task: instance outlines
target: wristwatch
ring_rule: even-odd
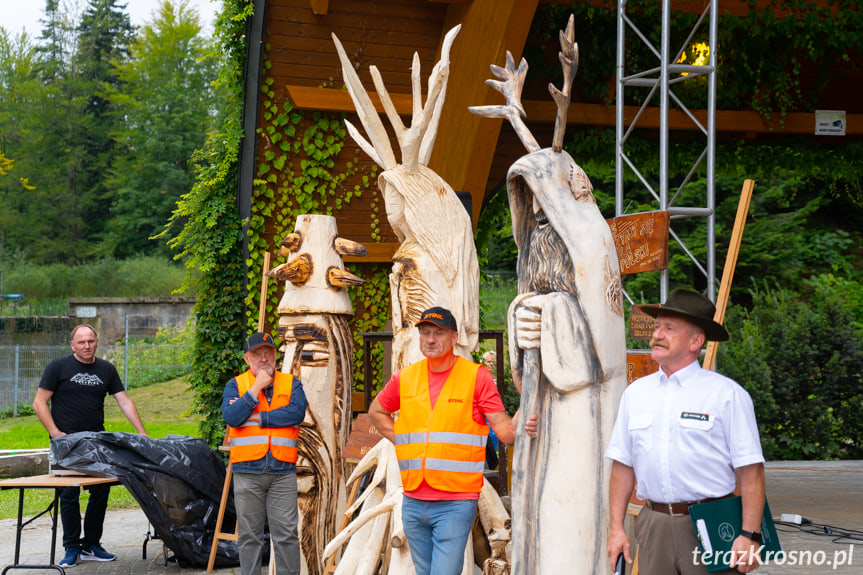
[[[751,540],[756,543],[760,543],[762,538],[761,533],[745,530],[741,530],[740,535],[750,539]]]

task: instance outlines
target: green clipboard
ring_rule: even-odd
[[[731,557],[730,551],[733,541],[739,534],[742,524],[742,497],[736,496],[689,506],[689,511],[702,553],[698,560],[705,565],[709,573],[728,570]],[[764,509],[760,529],[762,536],[761,560],[774,559],[782,550],[768,504],[765,499]]]

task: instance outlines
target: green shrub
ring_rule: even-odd
[[[720,346],[719,370],[745,387],[753,397],[765,455],[769,459],[858,459],[863,457],[863,330],[855,320],[854,311],[845,299],[841,284],[832,280],[831,276],[819,276],[808,282],[817,296],[806,302],[797,300],[792,292],[780,287],[769,289],[765,286],[752,290],[753,308],[748,314],[737,308],[731,309],[726,322],[732,335],[730,342]]]
[[[0,420],[16,417],[21,417],[35,415],[35,412],[31,404],[24,404],[18,403],[17,411],[11,406],[10,406],[0,411]]]
[[[61,264],[39,265],[35,263],[20,261],[4,270],[4,290],[8,293],[22,293],[28,302],[34,304],[34,312],[39,313],[41,301],[51,306],[63,301],[61,313],[65,313],[65,300],[70,297],[128,297],[165,296],[173,294],[182,287],[186,271],[182,265],[151,256],[142,256],[124,260],[117,260],[110,257],[75,266],[66,266]],[[194,284],[186,293],[194,292]]]

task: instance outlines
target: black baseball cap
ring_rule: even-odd
[[[245,343],[244,351],[252,351],[262,346],[269,346],[275,349],[275,344],[272,337],[269,334],[257,332],[249,336]]]
[[[423,312],[420,320],[414,325],[417,327],[424,323],[430,323],[445,329],[449,329],[457,331],[457,323],[452,313],[448,310],[442,307],[432,307]]]

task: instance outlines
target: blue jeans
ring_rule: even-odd
[[[459,575],[462,570],[466,543],[477,513],[477,500],[459,500],[427,501],[415,499],[405,495],[403,500],[402,519],[404,530],[407,537],[413,562],[417,575]]]

